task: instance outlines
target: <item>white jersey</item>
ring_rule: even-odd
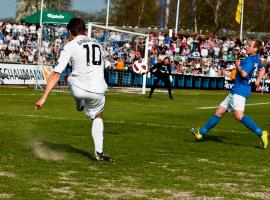
[[[58,65],[54,69],[55,72],[62,73],[65,69],[70,60],[71,61],[73,70],[69,78],[70,84],[89,92],[98,93],[103,93],[107,90],[107,85],[104,78],[104,67],[103,52],[102,47],[96,40],[83,35],[79,35],[74,39],[66,44],[63,49],[58,60]]]

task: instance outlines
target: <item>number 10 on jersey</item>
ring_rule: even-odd
[[[99,45],[93,44],[89,45],[91,44],[86,44],[82,46],[86,49],[86,58],[87,66],[90,66],[91,65],[90,60],[90,48],[92,51],[92,65],[101,65],[101,50]],[[92,48],[89,47],[92,46]]]

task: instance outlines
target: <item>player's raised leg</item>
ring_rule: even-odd
[[[198,140],[202,139],[205,134],[217,125],[220,120],[220,119],[225,112],[226,114],[227,108],[224,107],[220,105],[217,109],[214,115],[205,123],[203,127],[198,129],[194,128],[191,129],[191,132],[197,140]]]

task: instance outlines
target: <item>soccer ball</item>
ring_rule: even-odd
[[[147,67],[146,63],[142,60],[138,60],[134,62],[133,67],[133,72],[140,75],[145,74],[147,71]]]

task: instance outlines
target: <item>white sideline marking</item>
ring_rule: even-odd
[[[0,94],[0,96],[37,96],[35,95],[41,96],[41,94],[37,94],[33,93],[29,94],[30,93],[26,94]]]
[[[194,109],[197,109],[201,110],[212,109],[217,108],[217,106],[212,106],[214,107],[198,107]]]
[[[88,120],[90,119],[84,118],[73,118],[57,117],[52,117],[44,115],[40,115],[26,114],[13,114],[0,112],[0,115],[4,115],[13,116],[21,117],[38,118],[43,118],[55,120],[70,120],[83,121]],[[136,122],[131,122],[119,121],[105,120],[103,121],[107,123],[122,124],[128,124],[141,125],[153,127],[157,127],[172,128],[180,128],[179,126],[175,126],[163,125],[150,123]]]
[[[246,106],[251,106],[262,105],[266,105],[270,104],[270,102],[262,102],[260,103],[254,103],[246,104]],[[217,106],[214,106],[210,107],[198,107],[194,109],[197,109],[201,110],[212,109],[217,108]]]
[[[130,105],[140,106],[149,107],[157,107],[162,108],[160,107],[167,108],[167,106],[165,105],[160,105],[150,104],[144,103],[146,104],[135,103],[123,102],[119,102],[113,101],[115,102],[111,102],[111,103],[119,105],[123,104]]]
[[[105,123],[120,124],[129,124],[141,126],[155,127],[168,128],[172,128],[181,129],[179,128],[185,129],[189,129],[189,127],[185,126],[168,125],[156,124],[152,123],[136,122],[117,121],[109,120],[104,120]],[[36,118],[44,118],[54,120],[71,120],[82,121],[86,121],[86,120],[90,121],[89,119],[85,118],[75,118],[57,117],[52,117],[44,115],[23,114],[16,114],[6,113],[0,112],[0,115],[4,115],[21,117]],[[222,132],[237,133],[248,133],[247,131],[229,130],[222,129]],[[214,132],[221,132],[221,130],[217,129],[213,130],[210,131]]]

